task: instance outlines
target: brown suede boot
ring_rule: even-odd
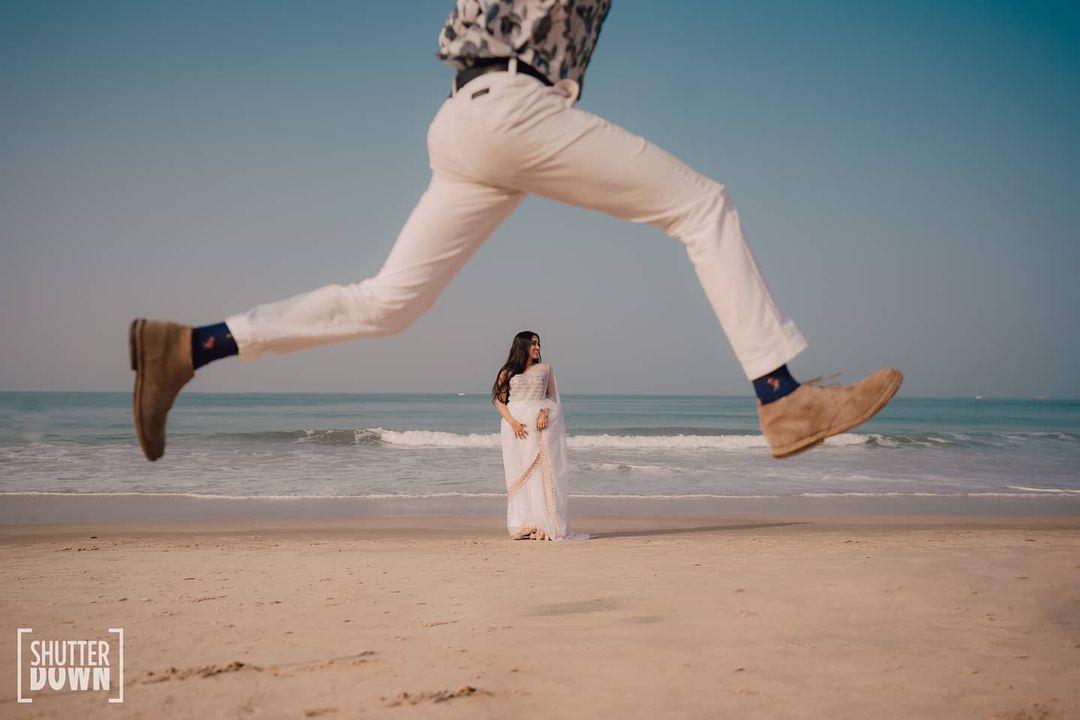
[[[778,458],[793,455],[820,443],[827,437],[845,432],[868,420],[890,401],[901,385],[904,376],[899,370],[883,367],[850,387],[819,386],[820,379],[808,381],[787,396],[768,404],[758,406],[760,425],[774,456]]]
[[[181,389],[194,375],[191,347],[192,328],[174,323],[138,318],[132,322],[129,332],[129,346],[132,368],[136,373],[133,408],[136,433],[141,447],[148,460],[155,461],[164,454],[167,415]]]

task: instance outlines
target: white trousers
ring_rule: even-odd
[[[550,87],[511,68],[510,72],[490,72],[471,81],[445,101],[428,129],[428,145],[432,178],[378,274],[355,284],[329,285],[226,318],[243,360],[357,338],[385,336],[403,331],[434,304],[439,294],[472,255],[529,193],[654,226],[683,243],[706,295],[748,379],[757,378],[788,362],[807,346],[799,330],[778,310],[743,236],[737,212],[722,185],[699,174],[663,150],[609,122],[573,106],[575,89],[564,85]]]

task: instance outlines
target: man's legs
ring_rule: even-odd
[[[231,316],[225,321],[236,339],[241,360],[249,360],[270,353],[284,353],[349,339],[384,336],[401,332],[433,305],[439,294],[473,254],[523,199],[523,193],[491,187],[438,172],[408,219],[381,270],[375,277],[347,285],[331,285],[275,302],[261,305],[246,313]]]
[[[706,178],[656,146],[592,114],[572,108],[549,116],[536,131],[541,137],[550,136],[557,150],[515,178],[521,189],[567,203],[604,212],[633,222],[653,224],[684,244],[703,289],[747,377],[752,380],[784,365],[807,346],[793,322],[782,315],[765,283],[742,232],[739,217],[723,185]]]
[[[242,361],[271,353],[283,353],[353,338],[382,336],[401,332],[433,305],[439,293],[524,197],[520,191],[499,189],[475,182],[435,169],[431,183],[407,221],[380,272],[374,277],[351,285],[332,285],[261,306],[227,319],[226,323],[199,329],[193,334],[192,328],[171,323],[138,319],[132,323],[129,336],[132,368],[136,373],[133,408],[137,437],[147,458],[154,461],[164,454],[166,417],[179,391],[194,375],[193,340],[205,336],[214,345],[235,341]]]

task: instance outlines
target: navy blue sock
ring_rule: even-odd
[[[194,328],[192,336],[192,357],[195,370],[212,361],[238,354],[238,347],[226,324],[222,322],[216,324]]]
[[[793,378],[785,364],[779,368],[766,375],[753,380],[753,384],[756,395],[763,405],[776,401],[788,395],[799,387],[799,383]]]

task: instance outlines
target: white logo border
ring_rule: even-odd
[[[118,635],[119,645],[119,676],[118,680],[119,694],[118,698],[108,698],[108,703],[124,703],[124,629],[109,627],[108,633]],[[17,628],[17,703],[33,703],[33,698],[23,697],[22,692],[23,685],[22,680],[22,636],[33,632],[33,628]]]

